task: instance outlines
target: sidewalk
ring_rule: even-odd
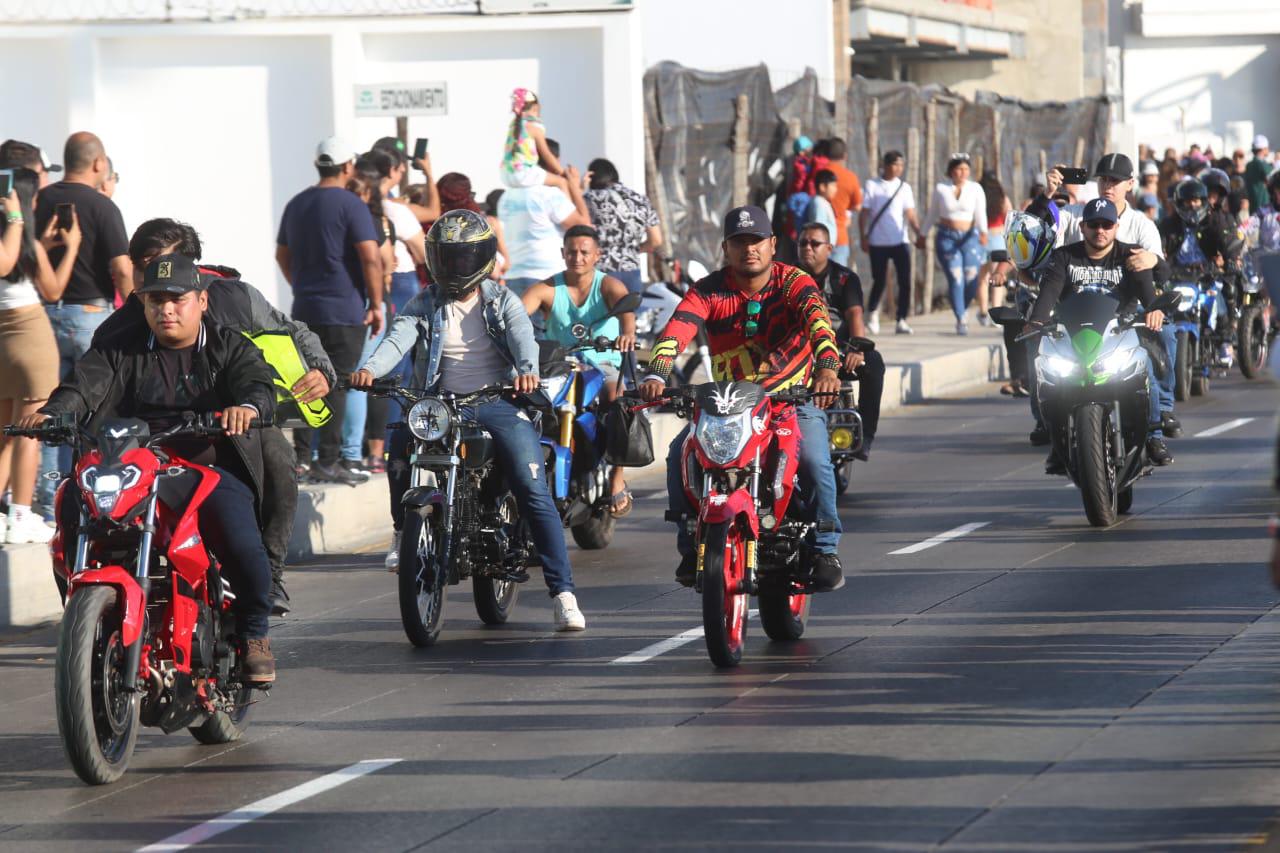
[[[956,336],[950,311],[909,318],[915,334],[894,335],[892,321],[882,317],[882,333],[875,339],[887,365],[883,408],[886,412],[1007,377],[1003,341],[998,327],[979,327],[971,308],[968,337]],[[382,476],[359,486],[302,486],[290,553],[291,560],[300,561],[324,554],[345,553],[385,542],[389,532],[387,487]],[[59,619],[62,608],[52,579],[46,546],[0,547],[0,628],[34,625]],[[657,479],[665,469],[666,448],[685,424],[673,415],[657,415],[651,421],[656,458],[654,464],[635,473],[637,479]]]

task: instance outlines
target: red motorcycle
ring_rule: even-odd
[[[127,769],[141,724],[170,733],[186,726],[200,743],[219,744],[237,740],[246,726],[252,688],[239,680],[239,653],[230,606],[235,597],[199,534],[196,512],[221,479],[218,472],[167,453],[159,446],[178,437],[221,435],[212,417],[186,414],[178,425],[154,436],[140,419],[105,419],[94,436],[79,428],[73,418],[58,415],[36,429],[5,428],[4,432],[56,444],[80,444],[85,450],[76,463],[74,474],[59,487],[55,501],[60,520],[66,500],[79,503],[78,533],[71,542],[61,526],[51,543],[55,572],[66,597],[55,662],[55,695],[58,725],[66,753],[77,775],[89,785],[115,782]],[[68,562],[66,548],[75,549]]]
[[[740,663],[746,634],[749,596],[758,595],[760,620],[767,636],[776,641],[793,641],[803,636],[810,605],[812,564],[804,539],[820,525],[802,520],[792,502],[799,459],[800,434],[795,405],[809,401],[814,393],[807,389],[792,389],[771,393],[751,382],[717,382],[671,390],[651,406],[668,402],[679,416],[691,419],[692,427],[682,449],[682,480],[688,500],[697,508],[696,517],[667,513],[667,520],[687,525],[695,537],[697,560],[695,588],[702,596],[705,645],[715,666],[732,667]]]

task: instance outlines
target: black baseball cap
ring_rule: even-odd
[[[1104,155],[1098,162],[1094,175],[1096,177],[1103,177],[1120,181],[1132,179],[1134,175],[1134,167],[1130,158],[1122,154],[1111,153]]]
[[[1099,197],[1091,200],[1085,204],[1082,214],[1082,221],[1087,223],[1092,221],[1103,220],[1113,223],[1118,223],[1118,215],[1115,204],[1108,199]]]
[[[42,149],[30,143],[9,139],[0,145],[0,167],[8,168],[15,167],[31,167],[38,161],[46,171],[52,173],[63,171],[63,166],[56,164],[52,164]]]
[[[763,209],[757,206],[749,205],[733,208],[726,216],[724,222],[724,239],[728,240],[736,236],[746,234],[764,238],[773,236],[772,226],[768,216]]]
[[[174,253],[156,256],[145,268],[143,285],[138,289],[138,293],[159,292],[180,295],[193,291],[203,290],[205,287],[195,261],[186,255]]]

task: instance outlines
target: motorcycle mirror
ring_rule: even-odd
[[[629,292],[627,295],[618,300],[609,311],[609,316],[616,316],[625,313],[631,313],[638,309],[642,302],[642,296],[638,293]]]
[[[989,309],[988,314],[991,320],[997,325],[1020,324],[1023,322],[1023,318],[1016,308],[1009,306],[1001,306]]]
[[[847,346],[854,351],[861,353],[869,352],[875,350],[875,343],[870,339],[863,337],[851,336],[847,342]]]

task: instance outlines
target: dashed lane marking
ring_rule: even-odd
[[[1237,428],[1253,421],[1252,417],[1239,418],[1202,431],[1193,435],[1193,438],[1206,438],[1216,436]]]
[[[969,534],[990,524],[989,521],[967,523],[915,544],[889,552],[889,555],[905,555],[917,553],[937,546]]]
[[[697,627],[634,652],[611,661],[611,664],[633,664],[646,662],[654,658],[681,647],[704,636],[704,627]],[[748,619],[758,616],[758,610],[749,610]]]
[[[257,801],[181,832],[153,844],[140,848],[136,853],[157,853],[183,850],[287,807],[338,787],[363,776],[388,767],[403,760],[397,758],[364,760],[329,774]]]

